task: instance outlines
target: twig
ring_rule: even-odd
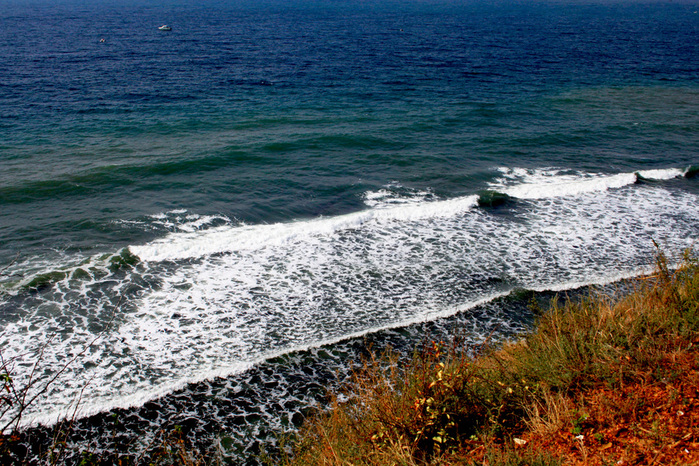
[[[15,264],[20,256],[20,253],[17,253],[13,260],[11,262],[1,269],[0,270],[0,275],[6,275],[6,273],[5,273],[11,266]]]
[[[109,320],[102,331],[95,336],[83,349],[76,354],[67,362],[44,384],[42,388],[27,401],[26,399],[29,391],[32,387],[34,374],[45,349],[50,342],[53,336],[40,348],[39,358],[34,366],[28,383],[21,390],[22,397],[15,395],[18,402],[20,403],[18,411],[13,417],[0,428],[0,432],[4,432],[13,424],[15,424],[14,430],[18,429],[24,411],[38,398],[46,392],[49,388],[76,360],[82,356],[100,339],[105,335],[110,328],[121,302],[122,297],[120,296],[118,301],[113,310]],[[11,383],[12,390],[16,393],[15,388],[13,383]]]

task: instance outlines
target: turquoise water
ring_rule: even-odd
[[[513,290],[561,290],[612,282],[646,272],[653,263],[654,241],[673,255],[696,244],[699,192],[695,176],[699,143],[699,15],[693,2],[650,3],[316,2],[167,2],[157,3],[7,2],[0,18],[0,333],[3,357],[12,361],[17,380],[28,380],[33,360],[40,351],[45,378],[66,367],[52,387],[24,415],[25,424],[52,423],[80,398],[80,415],[99,428],[113,409],[132,421],[124,436],[190,418],[194,434],[224,432],[236,439],[230,455],[250,456],[266,433],[292,428],[335,370],[346,370],[355,338],[418,342],[426,325],[467,327],[470,341],[477,342],[496,328],[503,337],[527,325],[526,309],[507,300]]]

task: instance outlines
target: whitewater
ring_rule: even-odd
[[[654,244],[671,245],[673,252],[695,246],[694,228],[699,209],[696,195],[676,189],[688,181],[682,168],[605,175],[555,170],[498,169],[490,188],[511,196],[505,205],[494,208],[478,208],[479,194],[444,200],[427,192],[390,194],[401,186],[389,185],[379,192],[366,192],[367,208],[350,214],[270,224],[245,225],[220,217],[207,218],[183,211],[175,212],[182,219],[173,232],[153,241],[97,257],[73,258],[75,264],[50,270],[34,265],[35,275],[56,277],[54,281],[32,288],[34,276],[4,284],[3,302],[41,302],[34,308],[25,307],[14,321],[6,322],[2,335],[4,360],[17,361],[15,379],[20,383],[30,380],[33,359],[40,353],[44,374],[60,374],[46,395],[31,405],[21,418],[24,425],[51,424],[77,409],[81,416],[140,405],[194,383],[240,373],[269,359],[378,332],[450,316],[523,288],[535,291],[572,289],[587,285],[609,283],[648,272]],[[66,358],[83,350],[78,359],[68,365]],[[131,259],[115,268],[114,257]]]
[[[699,213],[696,148],[699,144],[699,16],[690,2],[549,2],[351,1],[335,2],[218,0],[94,1],[7,0],[0,16],[0,293],[0,360],[16,387],[29,386],[26,410],[3,403],[5,428],[15,413],[33,440],[29,457],[46,450],[61,417],[74,419],[67,443],[68,461],[78,462],[82,451],[142,454],[160,433],[178,426],[195,449],[251,465],[262,450],[274,452],[278,434],[298,428],[307,414],[345,381],[357,360],[390,346],[407,355],[427,339],[447,339],[456,331],[468,346],[514,338],[533,324],[529,301],[583,295],[599,286],[611,293],[626,286],[625,279],[651,272],[658,247],[676,261],[686,248],[696,248]]]

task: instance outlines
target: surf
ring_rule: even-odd
[[[223,216],[194,214],[183,210],[155,215],[146,220],[166,231],[162,237],[140,245],[134,244],[115,254],[102,254],[59,268],[45,268],[10,286],[2,305],[25,309],[4,324],[3,342],[8,358],[43,349],[48,371],[58,371],[61,356],[89,343],[97,331],[111,326],[87,365],[71,367],[60,380],[65,388],[39,403],[27,415],[29,422],[48,422],[70,407],[82,389],[89,402],[80,407],[83,415],[144,403],[192,383],[240,373],[271,358],[393,328],[400,328],[449,316],[518,289],[559,290],[616,280],[646,272],[654,241],[680,248],[693,245],[697,196],[662,184],[691,182],[677,169],[637,172],[656,183],[636,185],[636,172],[606,175],[556,170],[499,169],[489,187],[510,196],[505,210],[479,207],[480,193],[443,200],[430,191],[406,189],[395,185],[363,195],[368,208],[347,214],[270,224],[244,224]]]

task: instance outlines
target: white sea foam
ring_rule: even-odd
[[[397,205],[416,204],[431,200],[434,196],[430,190],[411,190],[404,187],[397,182],[393,182],[385,187],[376,191],[369,191],[364,194],[364,202],[368,207],[377,208],[389,208]]]
[[[684,176],[685,172],[684,170],[676,169],[657,169],[653,170],[643,170],[636,172],[644,178],[648,179],[661,180],[667,180],[676,178]]]
[[[578,172],[568,173],[553,169],[540,169],[534,170],[499,168],[504,178],[492,184],[493,188],[520,199],[542,199],[565,196],[577,196],[585,193],[600,192],[611,189],[620,188],[634,184],[637,180],[637,174],[646,179],[661,180],[667,180],[683,176],[682,170],[676,169],[665,169],[649,170],[611,175],[582,173]]]
[[[201,257],[217,253],[250,251],[271,246],[278,246],[291,243],[300,238],[321,235],[325,236],[332,235],[344,230],[359,228],[368,223],[379,224],[396,221],[414,221],[424,219],[453,216],[464,212],[477,205],[477,195],[449,200],[370,210],[334,217],[267,225],[226,225],[201,232],[183,233],[175,233],[146,245],[129,247],[131,251],[144,261],[176,260]]]
[[[654,184],[628,189],[610,189],[627,181],[628,174],[611,177],[596,175],[533,173],[524,170],[504,173],[500,185],[512,188],[536,175],[551,180],[547,196],[536,197],[503,213],[475,208],[477,196],[387,205],[341,216],[270,225],[239,225],[231,222],[184,231],[179,228],[150,243],[129,247],[143,261],[131,267],[97,273],[82,281],[61,280],[39,295],[28,295],[24,312],[5,324],[1,337],[4,357],[26,360],[43,348],[43,361],[55,370],[65,364],[65,358],[94,339],[95,329],[110,324],[110,330],[55,382],[56,389],[37,402],[26,415],[33,422],[55,420],[57,405],[63,413],[82,391],[81,413],[88,414],[113,407],[137,405],[192,382],[235,373],[273,356],[384,329],[438,318],[519,288],[559,290],[594,283],[603,283],[647,272],[654,253],[653,240],[673,251],[694,245],[699,204],[696,195]],[[672,178],[670,171],[648,174],[658,179]],[[193,214],[180,213],[196,223]],[[17,374],[18,383],[28,374]]]
[[[633,184],[636,180],[636,175],[632,173],[630,174],[622,174],[596,178],[580,180],[571,180],[543,183],[526,183],[504,189],[505,193],[511,196],[522,199],[541,199],[564,196],[576,196],[585,193],[605,190],[615,188],[619,188]]]
[[[245,362],[232,364],[207,371],[198,371],[194,374],[183,374],[179,379],[166,384],[151,387],[130,395],[118,397],[112,397],[110,402],[76,399],[70,402],[66,399],[62,409],[39,413],[30,414],[22,419],[22,426],[45,425],[50,425],[71,415],[73,410],[77,410],[79,417],[85,417],[118,408],[126,409],[141,406],[148,402],[182,389],[189,384],[226,377],[244,372],[254,366],[275,358],[294,352],[306,351],[315,348],[339,343],[343,341],[363,337],[373,333],[420,323],[450,316],[458,312],[463,312],[508,294],[509,293],[500,293],[469,303],[465,303],[455,307],[443,309],[415,317],[399,323],[395,323],[369,328],[330,339],[269,351],[262,354]],[[89,381],[85,388],[90,388]]]
[[[228,217],[221,215],[199,215],[183,209],[176,210],[154,214],[142,219],[130,220],[115,220],[114,223],[143,229],[149,231],[171,231],[192,232],[212,227],[218,225],[232,223]]]

